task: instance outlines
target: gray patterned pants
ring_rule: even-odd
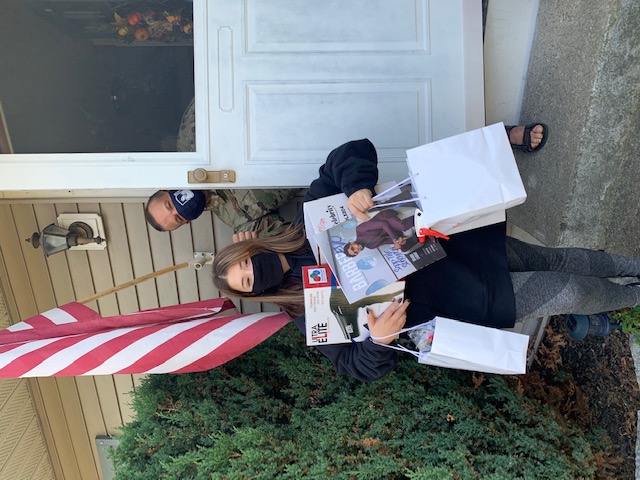
[[[516,306],[516,316],[518,320],[537,317],[570,313],[587,314],[611,311],[640,304],[640,288],[617,284],[610,281],[608,277],[632,277],[640,275],[640,259],[611,254],[605,252],[578,248],[549,248],[528,244],[507,236],[507,261],[513,284]]]

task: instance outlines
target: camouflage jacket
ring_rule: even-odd
[[[226,224],[230,226],[236,232],[258,230],[260,236],[266,237],[282,232],[288,225],[279,213],[279,207],[289,201],[298,194],[299,189],[255,189],[239,190],[210,190],[206,209],[211,211]]]

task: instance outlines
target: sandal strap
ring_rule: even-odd
[[[531,144],[531,139],[530,135],[532,128],[534,128],[536,124],[531,124],[526,126],[525,126],[524,130],[523,141],[521,145],[522,146],[529,152],[533,152],[534,149]]]

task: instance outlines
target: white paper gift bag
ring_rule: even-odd
[[[424,216],[422,223],[444,234],[455,233],[504,220],[504,210],[523,203],[527,197],[503,123],[493,125],[427,144],[407,151],[407,162],[414,190]]]
[[[404,329],[397,333],[409,332],[418,350],[414,351],[399,345],[382,345],[384,346],[409,353],[417,357],[419,363],[440,367],[498,374],[526,374],[526,362],[529,339],[527,335],[472,324],[441,317],[436,318],[424,324]],[[371,337],[374,341],[379,337]],[[411,333],[418,333],[417,337]]]
[[[430,352],[421,353],[417,361],[428,365],[490,373],[505,374],[526,374],[526,361],[529,338],[527,335],[467,323],[441,317],[436,317],[436,325]]]

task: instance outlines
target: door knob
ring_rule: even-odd
[[[202,168],[198,168],[188,172],[188,183],[192,184],[195,183],[235,183],[235,171],[231,170],[209,171]]]

